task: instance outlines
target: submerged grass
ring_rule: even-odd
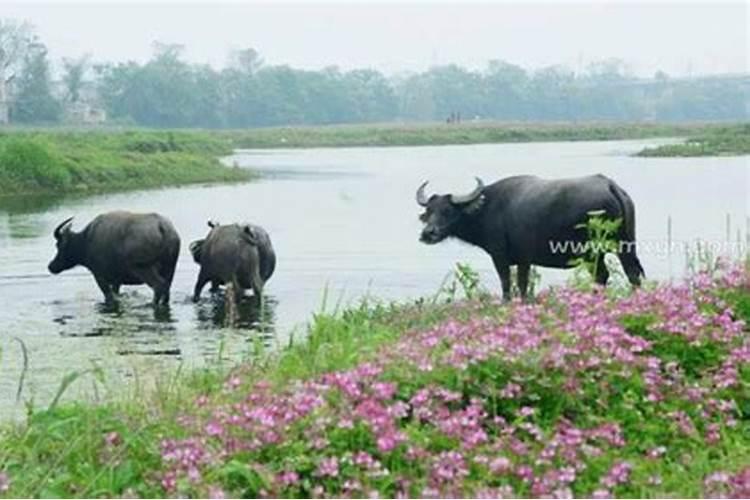
[[[153,390],[119,394],[105,404],[69,403],[31,412],[27,422],[0,430],[0,496],[113,497],[211,496],[338,497],[387,496],[656,497],[747,496],[750,491],[750,318],[750,275],[744,266],[725,266],[680,285],[660,285],[625,296],[566,288],[543,292],[535,305],[504,305],[481,293],[466,301],[425,301],[404,305],[369,304],[337,314],[317,314],[306,339],[277,353],[254,358],[228,370],[206,369],[160,378]]]
[[[697,135],[691,134],[691,137],[681,144],[673,144],[647,148],[639,152],[637,156],[648,157],[689,157],[712,156],[729,156],[750,155],[750,124],[730,125],[707,130]]]
[[[217,157],[231,153],[232,149],[228,142],[216,136],[192,132],[20,130],[0,134],[0,196],[35,193],[86,192],[145,188],[194,183],[240,181],[249,179],[252,173],[248,170],[229,168],[221,164]]]

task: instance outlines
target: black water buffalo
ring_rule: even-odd
[[[190,248],[194,259],[201,267],[194,291],[193,300],[197,301],[206,282],[212,281],[212,291],[224,284],[231,284],[238,300],[245,289],[252,289],[257,298],[261,297],[263,287],[275,270],[276,258],[268,233],[259,226],[251,224],[234,224],[222,225],[209,221],[210,231],[206,238],[192,242]]]
[[[506,178],[486,187],[478,177],[474,192],[464,195],[433,195],[428,198],[425,193],[426,182],[419,187],[416,196],[417,202],[427,210],[419,217],[425,225],[420,238],[423,243],[435,244],[448,237],[454,237],[482,248],[490,255],[500,278],[504,299],[510,299],[510,266],[517,265],[518,287],[522,297],[526,297],[530,265],[557,268],[568,268],[575,257],[580,256],[587,238],[586,229],[576,226],[587,221],[590,212],[602,210],[604,219],[622,219],[616,238],[620,242],[618,255],[629,281],[637,287],[644,272],[635,250],[635,211],[633,203],[627,193],[612,180],[602,175],[556,180],[544,180],[534,176],[523,175]],[[605,284],[608,277],[606,266],[600,261],[595,278],[598,283]]]
[[[57,274],[80,264],[91,271],[107,302],[111,304],[122,285],[148,284],[154,291],[154,305],[168,305],[170,291],[180,247],[180,238],[169,220],[159,214],[140,214],[121,211],[116,211],[97,216],[79,233],[72,231],[72,217],[61,223],[54,231],[54,236],[57,241],[57,254],[48,266],[50,273]]]

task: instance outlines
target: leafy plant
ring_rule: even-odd
[[[619,244],[615,237],[622,223],[622,219],[608,219],[604,217],[605,210],[588,211],[588,218],[586,222],[578,224],[574,228],[586,230],[586,241],[583,253],[572,260],[571,264],[579,270],[586,270],[591,277],[596,278],[600,270],[600,266],[606,266],[604,258],[609,253],[617,253]],[[576,273],[576,277],[580,278],[580,273]]]

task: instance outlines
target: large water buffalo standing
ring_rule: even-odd
[[[500,278],[504,300],[510,298],[510,266],[517,266],[518,287],[522,298],[526,298],[530,265],[557,268],[569,268],[574,258],[581,255],[582,244],[587,241],[587,231],[578,225],[586,222],[591,211],[604,211],[603,218],[621,220],[618,233],[619,247],[618,257],[631,284],[638,286],[644,272],[636,254],[635,241],[635,211],[633,203],[627,193],[612,180],[602,175],[556,180],[544,180],[537,177],[524,175],[506,178],[485,187],[478,177],[475,191],[465,195],[425,195],[426,182],[419,187],[416,194],[417,203],[426,208],[420,219],[425,225],[420,238],[423,243],[435,244],[449,237],[454,237],[482,248],[490,255]],[[602,260],[597,266],[596,282],[605,284],[609,274]]]
[[[169,220],[158,214],[140,214],[121,211],[115,211],[98,216],[85,227],[83,231],[77,233],[72,230],[72,217],[61,223],[53,232],[57,245],[57,254],[47,267],[54,275],[81,264],[91,271],[107,302],[112,304],[122,285],[147,284],[154,290],[154,305],[168,305],[170,290],[180,249],[180,238]]]
[[[276,258],[268,233],[259,226],[251,224],[231,224],[223,225],[209,221],[210,231],[206,238],[192,242],[190,248],[194,259],[201,267],[194,291],[193,300],[198,301],[203,288],[210,281],[214,291],[221,285],[233,285],[234,298],[238,300],[246,289],[252,289],[257,298],[261,298],[264,285],[275,271]]]

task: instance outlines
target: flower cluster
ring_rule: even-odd
[[[671,460],[689,460],[690,453],[707,446],[721,446],[724,433],[740,425],[738,403],[750,381],[750,338],[724,292],[749,288],[745,270],[729,266],[717,275],[700,274],[688,283],[637,291],[625,299],[613,299],[601,290],[589,292],[566,288],[547,291],[535,305],[488,306],[472,313],[469,320],[452,319],[426,329],[404,333],[398,341],[385,346],[367,363],[275,389],[266,383],[244,384],[239,375],[232,375],[221,395],[196,402],[198,417],[185,419],[188,438],[166,439],[162,445],[162,485],[167,494],[279,496],[334,497],[444,497],[448,496],[507,497],[637,496],[646,488],[659,486]],[[747,496],[750,489],[750,468],[733,473],[719,471],[704,479],[705,494]]]

